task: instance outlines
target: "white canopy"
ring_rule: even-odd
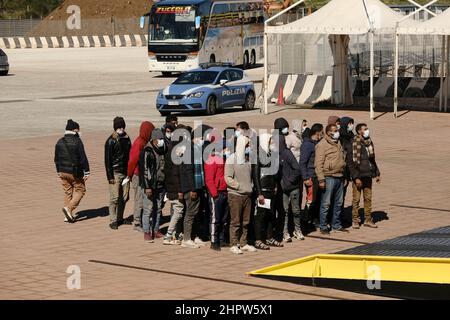
[[[375,34],[394,34],[396,29],[396,24],[403,16],[390,8],[379,0],[332,0],[320,9],[308,16],[285,25],[279,26],[267,26],[267,33],[295,33],[318,34],[344,34],[349,35],[366,34],[373,29]]]
[[[424,22],[419,24],[415,24],[409,23],[401,24],[398,29],[398,34],[411,35],[415,35],[419,34],[424,35],[450,35],[450,9],[448,9],[443,12],[435,17],[428,20]]]

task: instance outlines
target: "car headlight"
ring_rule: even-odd
[[[196,93],[192,93],[188,95],[187,96],[188,99],[193,98],[199,98],[203,96],[204,94],[204,92],[194,92]]]
[[[197,55],[188,55],[187,58],[189,60],[193,60],[197,58]]]

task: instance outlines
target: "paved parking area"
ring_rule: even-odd
[[[353,116],[358,122],[369,122],[382,174],[382,184],[374,187],[374,209],[380,228],[375,230],[360,229],[349,234],[324,237],[314,233],[304,241],[292,243],[281,249],[235,256],[225,250],[218,254],[208,248],[190,249],[163,246],[160,240],[153,244],[144,243],[142,235],[125,226],[116,231],[109,230],[107,217],[108,187],[103,166],[103,144],[111,130],[112,118],[119,113],[127,119],[130,136],[135,139],[139,122],[146,119],[160,124],[162,120],[152,107],[155,90],[171,81],[145,72],[145,48],[114,48],[110,49],[69,49],[9,51],[13,76],[0,79],[0,108],[2,123],[0,127],[0,191],[2,195],[0,241],[0,299],[309,299],[371,299],[376,297],[335,290],[303,286],[247,277],[245,272],[312,254],[335,252],[360,245],[443,226],[450,225],[450,166],[450,149],[446,140],[450,125],[450,114],[408,112],[395,121],[390,114],[382,115],[375,121],[368,121],[368,112],[287,109],[273,106],[270,115],[264,116],[257,110],[249,112],[230,112],[204,118],[205,123],[221,128],[245,119],[255,128],[270,129],[275,118],[282,116],[290,120],[307,118],[310,123],[325,122],[330,114]],[[62,133],[67,118],[73,118],[81,124],[92,175],[87,185],[88,191],[79,208],[83,217],[77,224],[64,224],[61,210],[63,193],[54,171],[53,158],[54,144]],[[74,264],[81,269],[81,290],[68,290],[66,284],[69,275],[65,270]],[[191,124],[203,116],[181,117],[180,122]],[[259,78],[261,70],[250,70],[255,79]],[[130,204],[125,213],[131,214]],[[351,204],[349,195],[345,204]]]

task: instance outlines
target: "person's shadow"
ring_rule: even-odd
[[[342,227],[347,228],[351,227],[352,223],[352,206],[349,206],[344,209],[344,211],[342,215]],[[373,211],[372,214],[372,219],[374,223],[381,222],[379,221],[389,220],[388,214],[386,212],[382,211]],[[364,223],[364,209],[360,208],[358,212],[361,222]]]
[[[99,217],[105,217],[109,215],[109,208],[107,207],[104,207],[96,209],[91,209],[80,211],[77,216],[77,222],[85,221]]]

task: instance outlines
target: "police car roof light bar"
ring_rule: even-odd
[[[233,65],[232,63],[226,62],[210,62],[208,63],[204,63],[200,64],[200,66],[202,69],[206,69],[214,67],[232,67]]]

